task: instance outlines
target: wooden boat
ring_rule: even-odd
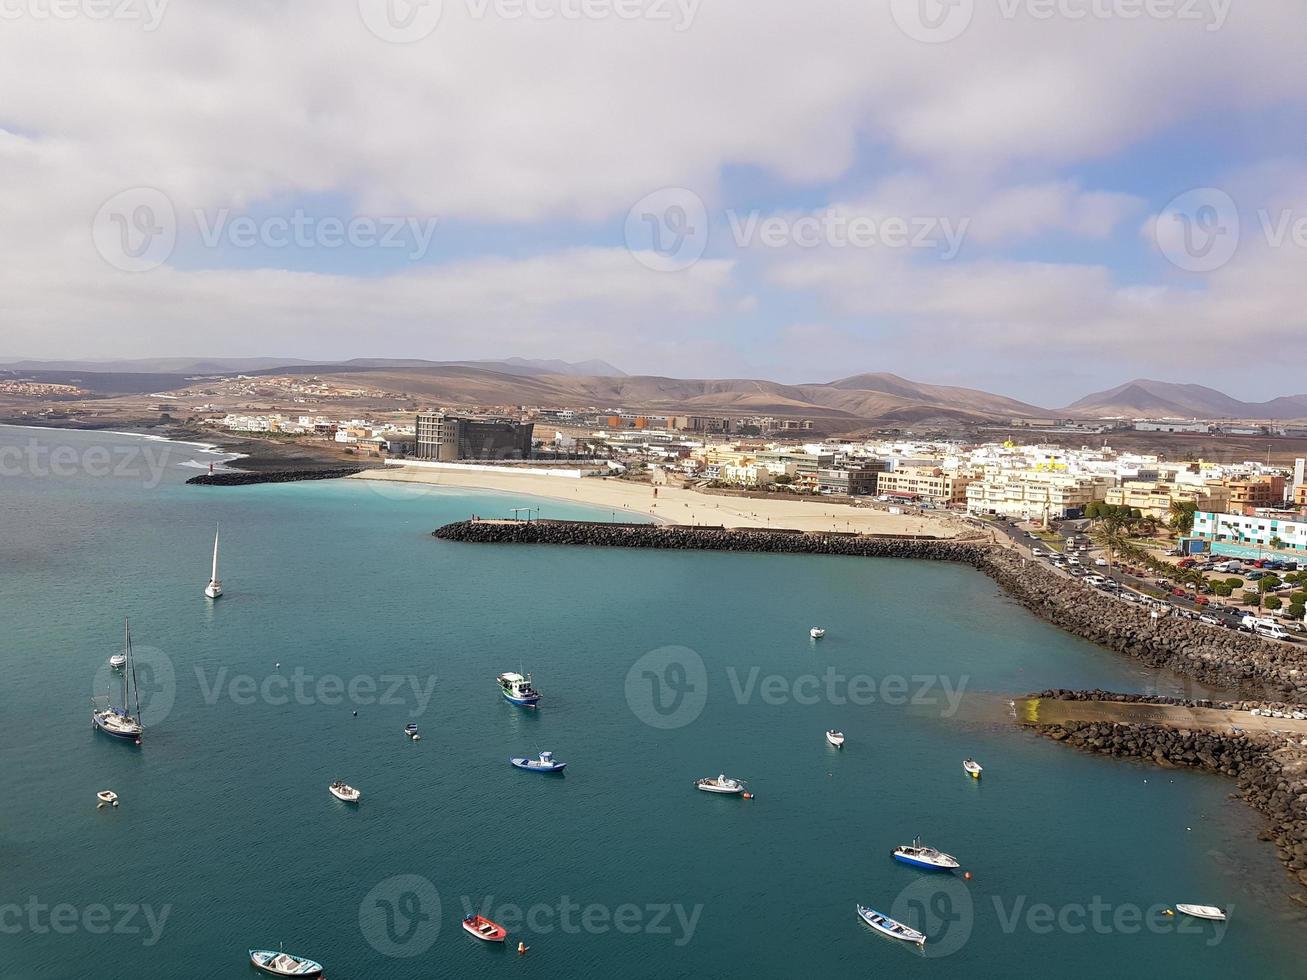
[[[1190,904],[1177,904],[1175,909],[1187,915],[1198,918],[1215,921],[1225,921],[1227,917],[1225,912],[1218,907]]]
[[[507,935],[506,929],[498,924],[480,915],[470,915],[464,918],[462,925],[465,931],[479,939],[489,942],[503,942]]]
[[[251,964],[258,970],[276,976],[306,978],[321,978],[323,971],[322,965],[312,960],[278,951],[250,949],[249,953]]]
[[[332,795],[344,802],[357,803],[361,798],[361,791],[341,781],[337,780],[330,784],[329,789]]]
[[[860,919],[881,934],[900,940],[922,945],[926,942],[926,935],[872,909],[857,904],[857,913]]]
[[[118,798],[116,793],[110,790],[103,790],[96,793],[98,802],[97,809],[107,805],[114,807],[118,807]]]
[[[845,741],[845,737],[843,733],[835,730],[830,730],[826,732],[826,739],[831,746],[841,749]]]

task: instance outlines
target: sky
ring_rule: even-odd
[[[606,359],[629,373],[820,382],[868,371],[993,390],[1051,408],[1136,377],[1208,384],[1248,401],[1307,391],[1300,367],[1307,345],[1307,47],[1299,0],[75,0],[0,0],[0,359],[225,356]]]

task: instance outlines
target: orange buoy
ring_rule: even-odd
[[[746,792],[742,794],[742,798],[747,800],[748,799],[752,799],[754,796],[754,794]]]
[[[965,880],[970,880],[972,876],[971,871],[966,871],[963,876]]]
[[[517,951],[520,956],[526,953],[529,947],[527,947],[524,941],[520,941],[518,945]]]

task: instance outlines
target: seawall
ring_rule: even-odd
[[[1149,610],[1123,602],[1002,547],[975,541],[752,529],[730,529],[661,525],[628,525],[559,521],[467,521],[446,525],[432,533],[442,540],[487,544],[529,544],[780,553],[954,561],[964,563],[987,573],[1023,607],[1066,631],[1156,667],[1169,669],[1210,686],[1238,692],[1255,700],[1307,704],[1307,652],[1298,646],[1271,641],[1190,620],[1164,616],[1153,620]]]
[[[361,471],[363,467],[338,467],[329,469],[309,470],[247,471],[231,471],[201,474],[186,480],[187,485],[228,486],[236,486],[269,483],[281,483],[342,478],[350,476]]]

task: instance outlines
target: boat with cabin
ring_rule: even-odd
[[[533,686],[530,674],[523,675],[515,672],[507,672],[500,674],[497,678],[503,697],[511,703],[522,706],[535,707],[538,703],[542,695]]]
[[[538,759],[533,759],[522,757],[513,757],[508,760],[516,768],[527,771],[547,773],[562,772],[566,767],[568,763],[555,760],[552,752],[542,751]]]
[[[903,845],[894,849],[893,856],[895,860],[917,867],[933,870],[956,870],[960,865],[956,858],[931,847],[922,845],[919,838],[914,838],[912,845]]]
[[[739,795],[747,798],[751,797],[745,781],[719,774],[716,778],[707,777],[696,780],[695,785],[697,789],[706,792],[725,795]]]

